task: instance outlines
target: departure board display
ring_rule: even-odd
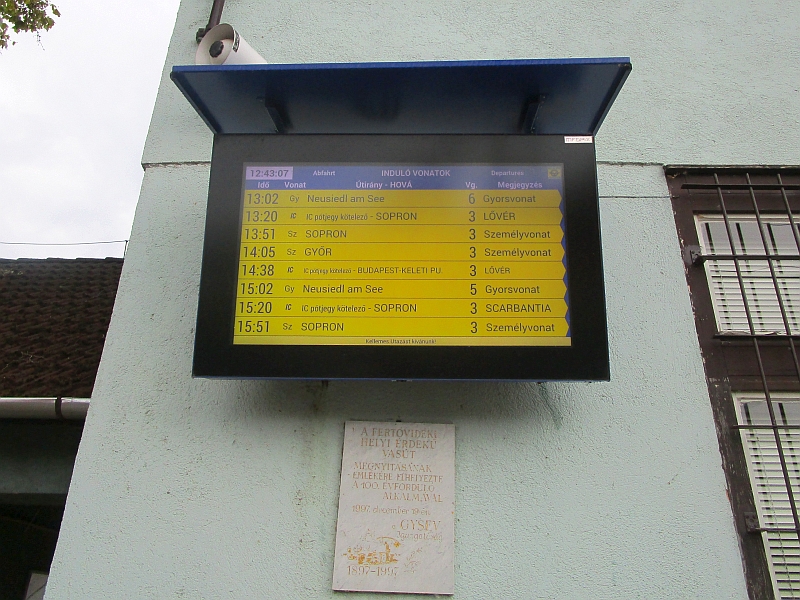
[[[608,380],[608,346],[594,143],[591,137],[522,135],[222,135],[215,135],[210,172],[192,374],[200,377],[324,379]]]
[[[233,344],[297,344],[557,346],[570,345],[567,273],[565,262],[562,165],[344,164],[244,164],[240,248]]]

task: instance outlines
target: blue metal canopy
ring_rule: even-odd
[[[595,135],[631,69],[630,58],[582,58],[492,61],[387,63],[268,64],[174,67],[170,76],[213,132],[226,134],[275,133],[302,134],[345,133],[395,134],[515,134],[519,133]]]

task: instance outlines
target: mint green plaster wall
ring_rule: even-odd
[[[270,62],[407,60],[630,55],[635,68],[597,138],[612,382],[585,384],[405,383],[217,381],[191,379],[190,370],[201,256],[211,135],[170,81],[163,79],[143,159],[147,167],[115,309],[76,466],[46,598],[341,598],[330,590],[343,423],[346,419],[452,422],[456,424],[456,599],[628,599],[743,598],[747,595],[662,164],[797,164],[800,62],[792,28],[785,24],[800,22],[796,3],[662,2],[252,2],[229,2],[224,16]],[[183,0],[165,69],[194,60],[194,31],[206,21],[211,1]]]

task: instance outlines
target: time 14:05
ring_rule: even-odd
[[[253,246],[243,245],[243,258],[274,258],[276,253],[275,246]]]

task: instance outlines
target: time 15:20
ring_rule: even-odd
[[[272,302],[268,301],[239,301],[240,309],[240,313],[247,314],[268,314],[272,312]]]

